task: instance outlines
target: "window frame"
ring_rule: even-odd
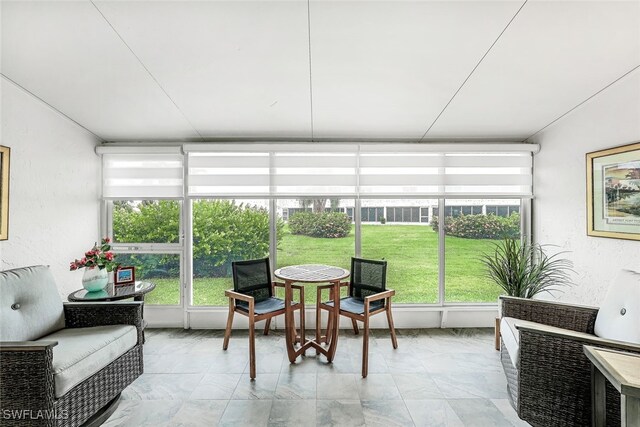
[[[185,325],[189,325],[187,312],[205,309],[220,308],[219,306],[192,306],[193,285],[192,280],[192,200],[205,198],[226,199],[246,199],[265,198],[271,200],[271,206],[275,206],[278,199],[288,199],[296,197],[312,197],[316,195],[301,195],[290,194],[274,196],[239,195],[223,195],[209,196],[188,194],[189,182],[189,144],[180,144],[177,148],[183,151],[183,196],[170,198],[181,202],[179,244],[160,244],[138,243],[118,244],[114,246],[126,246],[130,254],[132,249],[141,253],[181,253],[181,271],[180,304],[185,312]],[[449,195],[441,196],[422,194],[406,194],[396,193],[386,195],[359,194],[355,196],[355,205],[353,209],[353,221],[355,225],[355,253],[358,257],[361,252],[361,229],[362,221],[360,217],[361,200],[369,198],[376,199],[384,198],[393,199],[438,199],[438,205],[429,208],[428,223],[440,212],[447,214],[443,201],[455,199],[520,199],[521,236],[531,236],[531,202],[533,195],[514,194],[501,196],[481,193],[465,196]],[[445,285],[444,280],[444,237],[439,235],[439,290],[441,294],[438,304],[416,304],[427,306],[466,305],[496,305],[496,303],[446,303],[444,296]],[[103,206],[101,218],[101,235],[112,236],[112,211],[109,207],[110,198],[103,198]],[[464,144],[431,144],[430,150],[457,151],[476,150],[484,151],[484,146]],[[525,148],[527,144],[489,144],[488,152],[498,152],[503,146],[506,153],[529,151],[533,156],[538,149]],[[275,263],[275,247],[274,237],[276,209],[270,208],[270,253]],[[385,205],[383,215],[387,221],[402,224],[402,221],[395,221],[395,211],[390,219],[389,210]],[[351,196],[344,194],[322,195],[327,198],[351,198]],[[418,217],[416,223],[423,223],[422,207],[418,207]],[[109,147],[97,147],[98,154],[108,153]],[[198,144],[196,150],[207,151],[207,144]],[[413,147],[405,148],[401,144],[396,146],[399,151],[415,149]],[[277,143],[270,153],[277,152]],[[158,147],[148,147],[152,153]],[[166,306],[159,305],[156,307],[177,307],[172,305]],[[143,197],[137,197],[130,200],[139,200]],[[360,165],[355,172],[359,174]],[[125,200],[128,198],[117,198],[117,200]],[[250,147],[254,144],[246,144]]]
[[[185,306],[185,270],[186,264],[184,224],[184,200],[180,199],[175,199],[149,198],[145,199],[137,198],[122,198],[120,199],[107,199],[103,200],[102,209],[102,215],[101,227],[103,231],[100,235],[105,235],[112,239],[111,247],[115,254],[144,254],[165,255],[163,254],[179,255],[180,268],[179,281],[179,304],[150,304],[150,306],[172,308]],[[141,200],[170,200],[177,201],[179,205],[179,214],[178,243],[152,243],[130,242],[113,242],[113,201],[137,201]]]

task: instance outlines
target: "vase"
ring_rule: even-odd
[[[85,268],[82,280],[83,287],[89,292],[93,292],[102,291],[108,283],[108,275],[106,269],[102,269],[95,267],[90,268]]]

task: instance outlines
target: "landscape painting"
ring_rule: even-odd
[[[604,211],[606,221],[610,223],[633,223],[640,224],[640,161],[635,161],[622,164],[611,165],[604,168],[604,184],[606,195],[604,199],[605,206]]]
[[[587,153],[587,185],[588,235],[602,237],[607,237],[640,240],[640,142],[628,145],[595,152]]]

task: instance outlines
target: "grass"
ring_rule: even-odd
[[[362,225],[362,257],[388,260],[388,287],[396,290],[395,303],[436,303],[438,299],[438,236],[430,227],[415,225]],[[479,258],[482,253],[491,250],[495,241],[445,237],[446,254],[445,277],[445,301],[450,302],[495,302],[502,290],[487,278]],[[294,235],[285,230],[277,255],[277,268],[288,265],[311,263],[334,265],[346,268],[350,268],[350,258],[354,252],[354,232],[342,239],[325,239]],[[233,287],[231,278],[195,278],[194,283],[194,305],[227,305],[228,301],[224,296],[224,290]],[[145,301],[150,304],[179,304],[179,279],[153,279],[157,289],[146,296]],[[307,285],[305,299],[308,304],[315,303],[315,285]]]

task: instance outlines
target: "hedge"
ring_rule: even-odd
[[[298,212],[291,216],[288,223],[291,234],[303,235],[322,238],[340,238],[345,237],[350,233],[352,225],[350,219],[346,214],[338,212],[324,212],[320,213],[304,212]]]
[[[198,200],[193,202],[193,272],[196,277],[225,277],[229,275],[232,261],[265,257],[269,255],[269,214],[266,209],[243,204],[237,205],[231,200]],[[126,202],[114,203],[113,222],[114,238],[115,242],[140,243],[178,243],[180,209],[178,201],[153,201],[140,203],[135,208]],[[160,277],[165,274],[179,274],[179,260],[174,255],[161,256],[137,255],[120,255],[118,262],[126,261],[136,266],[142,277]],[[280,241],[284,224],[281,219],[276,223],[278,243]]]
[[[445,217],[445,233],[450,236],[475,239],[489,239],[520,238],[520,215],[517,213],[513,213],[508,217],[497,216],[493,214],[485,215],[480,214],[474,215],[464,215],[456,217],[449,216]],[[431,222],[431,225],[434,231],[438,231],[439,224],[438,217],[434,216]]]

